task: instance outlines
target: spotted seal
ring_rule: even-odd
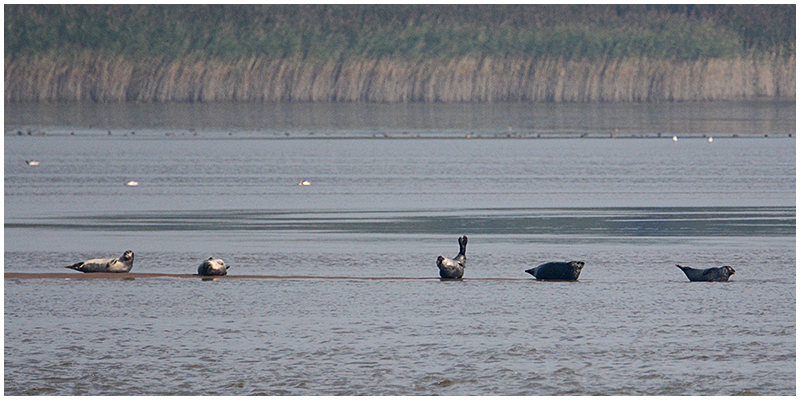
[[[554,280],[577,281],[581,271],[585,264],[583,261],[570,261],[568,262],[550,262],[542,264],[534,268],[524,271],[532,275],[538,280]]]
[[[126,250],[120,258],[96,259],[92,259],[64,267],[85,273],[102,272],[127,273],[132,269],[134,260],[134,253],[130,250]]]
[[[682,270],[690,281],[727,281],[731,275],[735,274],[735,270],[731,266],[726,266],[704,269],[697,269],[677,264],[675,265]]]
[[[437,260],[437,266],[439,269],[440,277],[444,279],[460,279],[463,277],[466,261],[466,256],[465,256],[467,241],[467,236],[463,236],[457,239],[460,247],[459,253],[452,259],[449,259],[440,255]]]
[[[227,270],[230,266],[226,265],[224,261],[221,259],[210,257],[202,263],[198,268],[198,274],[205,276],[219,276],[227,274]]]

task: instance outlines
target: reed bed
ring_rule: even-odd
[[[89,101],[94,102],[492,102],[506,101],[613,102],[727,100],[763,98],[795,99],[795,4],[783,5],[5,5],[5,102]]]
[[[316,61],[252,57],[234,62],[212,61],[132,61],[122,57],[109,57],[98,54],[83,54],[70,58],[35,55],[5,58],[5,101],[15,103],[82,101],[107,103],[122,102],[476,102],[635,102],[733,100],[768,98],[795,100],[795,57],[746,58],[742,57],[689,60],[654,60],[644,57],[597,60],[575,60],[559,58],[479,57],[466,56],[449,60],[422,60],[413,61],[383,58],[367,60]]]

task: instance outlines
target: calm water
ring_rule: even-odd
[[[63,266],[89,258],[118,256],[128,248],[137,253],[133,271],[192,275],[201,261],[214,254],[232,265],[229,275],[270,276],[262,279],[219,279],[144,278],[120,280],[4,279],[4,394],[87,395],[364,395],[673,395],[796,395],[796,301],[795,104],[773,103],[645,105],[352,105],[6,106],[5,111],[4,272],[65,273]],[[523,271],[545,261],[585,260],[580,282],[537,282]],[[461,234],[469,235],[467,272],[463,281],[439,281],[435,257],[456,255]],[[738,272],[726,283],[689,283],[675,263],[699,267],[730,265]]]

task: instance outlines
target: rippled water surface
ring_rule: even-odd
[[[795,395],[796,389],[795,105],[739,103],[695,105],[400,106],[353,105],[249,106],[6,106],[4,270],[4,339],[4,394],[9,395],[435,395]],[[128,248],[137,254],[132,273],[183,274],[127,279],[65,279],[63,266],[90,258],[118,256]],[[587,262],[578,282],[538,282],[523,271],[541,263],[574,259]],[[435,264],[437,255],[454,256],[462,234],[469,235],[467,270],[463,281],[440,281]],[[730,265],[737,270],[728,283],[689,283],[675,263],[699,267]],[[229,277],[206,281],[189,276],[211,254],[230,263]]]

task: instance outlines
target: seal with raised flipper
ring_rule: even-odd
[[[209,259],[205,260],[198,268],[198,274],[205,276],[219,276],[226,275],[229,268],[222,259],[215,258],[210,256]]]
[[[129,272],[132,268],[134,260],[134,253],[130,250],[126,250],[121,257],[117,258],[93,259],[81,262],[64,267],[86,273],[101,272],[124,273]]]
[[[534,268],[524,271],[532,275],[538,280],[554,280],[577,281],[581,271],[585,264],[583,261],[570,261],[568,262],[550,262],[542,264]]]
[[[466,261],[465,252],[466,254],[467,236],[463,236],[458,239],[460,249],[458,254],[453,259],[449,259],[440,255],[437,260],[437,266],[439,269],[440,277],[444,279],[460,279],[463,277]]]
[[[704,269],[697,269],[676,264],[685,274],[690,281],[727,281],[731,275],[735,274],[735,270],[731,266],[726,266]]]

